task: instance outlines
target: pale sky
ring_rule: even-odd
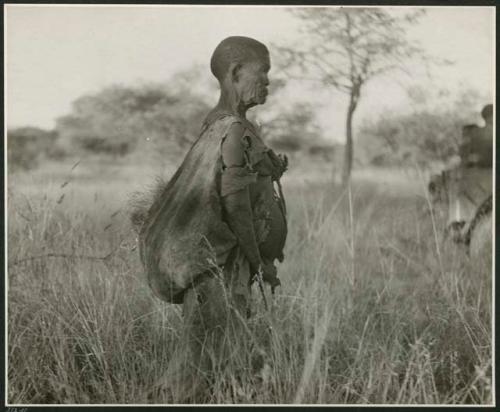
[[[53,127],[55,118],[70,112],[71,102],[83,94],[96,91],[105,86],[116,83],[131,84],[141,81],[166,81],[171,74],[198,64],[206,65],[208,72],[211,53],[221,40],[230,35],[242,35],[256,38],[264,43],[286,44],[300,39],[297,20],[282,7],[262,6],[215,6],[205,7],[183,6],[90,6],[5,5],[5,64],[7,127],[30,125],[48,128]],[[454,92],[472,87],[492,100],[494,76],[494,8],[480,7],[427,8],[427,14],[410,33],[429,52],[455,61],[454,66],[437,69],[433,79],[401,77],[406,85],[423,84],[427,87],[446,87]],[[389,78],[374,79],[366,90],[357,115],[361,118],[387,110],[402,110],[409,105],[403,87]],[[342,133],[345,113],[345,100],[336,93],[305,92],[286,94],[290,100],[306,99],[322,105],[322,109],[318,109],[318,121],[323,128],[330,130],[333,138]]]

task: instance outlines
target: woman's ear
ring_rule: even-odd
[[[241,69],[242,65],[240,63],[232,62],[229,67],[229,71],[231,78],[231,79],[233,82],[237,82],[239,79],[239,73]]]

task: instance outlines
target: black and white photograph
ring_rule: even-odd
[[[488,5],[345,5],[4,4],[4,89],[5,403],[13,411],[43,405],[90,406],[253,405],[402,406],[413,405],[495,406],[495,137],[496,8]]]

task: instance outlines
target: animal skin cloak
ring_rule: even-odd
[[[222,205],[220,193],[220,176],[222,172],[221,145],[232,123],[238,121],[237,116],[225,115],[206,127],[193,145],[179,168],[156,201],[151,206],[139,236],[139,243],[141,259],[145,268],[149,285],[159,298],[172,303],[182,303],[184,292],[204,273],[211,271],[224,264],[230,252],[237,244],[237,238],[222,218]],[[246,178],[254,180],[253,175]]]

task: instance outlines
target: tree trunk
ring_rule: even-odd
[[[344,157],[342,175],[342,187],[346,187],[350,181],[352,168],[353,158],[353,140],[352,125],[353,115],[356,109],[359,96],[359,86],[355,86],[351,92],[349,105],[348,107],[346,123],[346,140],[344,152]]]

